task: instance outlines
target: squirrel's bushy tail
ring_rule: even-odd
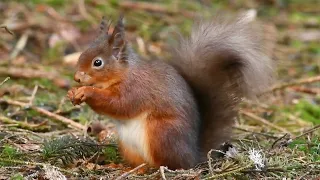
[[[228,21],[218,18],[208,22],[200,22],[194,28],[190,37],[182,40],[176,53],[176,57],[172,62],[175,67],[187,81],[191,87],[197,100],[199,110],[202,118],[200,142],[201,151],[206,154],[210,149],[216,148],[228,138],[233,123],[238,111],[238,105],[243,97],[254,98],[258,94],[267,89],[270,84],[272,77],[272,62],[262,51],[261,43],[257,31],[251,22],[250,17],[244,16],[236,20]]]

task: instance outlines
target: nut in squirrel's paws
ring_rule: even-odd
[[[83,87],[77,88],[75,87],[69,90],[68,93],[68,97],[71,101],[73,105],[78,105],[85,101],[87,97],[85,92],[86,92],[88,87],[84,86]]]

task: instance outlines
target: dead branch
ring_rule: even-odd
[[[211,156],[213,149],[211,149],[207,154],[208,163],[209,171],[209,172],[211,176],[214,175],[212,164],[212,157]]]
[[[64,169],[54,166],[51,166],[53,165],[43,163],[31,162],[19,160],[10,159],[0,158],[0,162],[4,162],[14,164],[32,165],[35,165],[43,167],[47,167],[49,166],[54,168],[62,172],[63,172],[77,176],[78,176],[78,173],[74,172]]]
[[[15,47],[10,55],[10,60],[12,60],[16,58],[19,54],[25,47],[27,43],[29,36],[29,35],[28,31],[24,33],[19,39]]]
[[[241,110],[240,113],[257,121],[264,124],[269,126],[273,128],[281,131],[282,132],[287,133],[291,135],[291,133],[285,129],[276,125],[272,123],[271,123],[265,119],[258,116],[250,112],[245,111]]]
[[[69,81],[61,77],[56,73],[49,72],[41,70],[29,68],[25,68],[9,67],[0,67],[0,75],[13,77],[18,78],[46,78],[52,81],[58,86],[62,88],[65,88],[69,86]]]
[[[127,172],[122,174],[122,175],[116,178],[115,180],[120,180],[124,179],[131,174],[138,170],[147,165],[148,164],[144,163]]]
[[[272,145],[271,144],[271,149],[273,149],[278,142],[285,138],[288,134],[287,133],[285,134],[274,141]]]
[[[17,101],[6,99],[0,99],[0,101],[3,101],[11,105],[14,105],[22,107],[29,107],[34,110],[40,113],[49,117],[57,120],[75,129],[83,131],[86,130],[86,127],[81,124],[74,121],[65,117],[55,114],[42,108],[34,106],[30,106],[28,105],[30,104]]]
[[[166,180],[165,174],[164,171],[164,166],[160,166],[159,170],[161,175],[162,180]]]
[[[1,87],[6,81],[7,81],[11,78],[10,77],[6,77],[0,84]]]
[[[87,12],[85,2],[84,0],[80,0],[78,4],[79,12],[83,18],[87,20],[89,22],[97,23],[94,17],[93,17]]]
[[[35,99],[35,94],[36,94],[38,89],[38,85],[35,85],[35,86],[32,93],[29,103],[29,106],[32,106],[33,105],[34,97]]]
[[[291,89],[293,89],[295,91],[309,94],[314,95],[320,94],[320,88],[310,88],[295,86],[291,87]]]
[[[45,125],[45,123],[37,124],[30,124],[25,122],[17,121],[7,117],[3,116],[0,115],[0,121],[6,124],[16,124],[17,126],[18,127],[24,129],[31,130],[29,131],[42,132],[49,131],[50,127]]]
[[[287,88],[288,87],[296,86],[306,84],[312,83],[320,81],[320,75],[318,76],[306,78],[291,82],[287,83],[282,83],[284,84],[277,85],[271,88],[269,91],[275,91]]]
[[[291,139],[292,140],[294,140],[301,137],[313,132],[319,129],[320,129],[320,125],[316,125],[316,126],[306,131],[300,135],[297,136]]]
[[[4,28],[6,31],[7,32],[12,35],[14,35],[14,34],[8,27],[4,25],[5,26],[0,26],[0,28]]]
[[[127,9],[136,9],[148,11],[164,13],[169,14],[176,14],[180,13],[184,16],[187,17],[192,18],[196,15],[192,12],[188,11],[177,11],[171,10],[164,6],[160,4],[145,2],[138,2],[126,1],[122,1],[120,2],[119,3],[120,7]]]
[[[245,132],[247,132],[258,135],[265,136],[265,137],[275,139],[279,137],[277,137],[269,134],[258,132],[252,131],[242,128],[238,126],[236,126],[232,128]]]
[[[238,173],[246,169],[251,167],[252,165],[253,167],[253,163],[250,163],[246,166],[245,166],[234,169],[231,170],[223,173],[211,176],[207,178],[204,179],[206,180],[213,179],[217,179],[227,175],[232,175],[230,174]]]
[[[8,75],[12,77],[21,78],[45,78],[43,77],[50,79],[50,80],[54,79],[57,75],[56,73],[47,72],[40,70],[33,69],[27,68],[26,68],[6,67],[0,67],[0,75]]]

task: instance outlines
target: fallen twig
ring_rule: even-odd
[[[25,122],[17,121],[4,116],[1,116],[0,114],[0,121],[6,124],[15,124],[17,128],[18,127],[24,129],[30,130],[31,131],[42,132],[49,131],[50,127],[45,125],[45,123],[37,124],[29,124]]]
[[[285,129],[276,125],[272,123],[271,123],[263,118],[260,117],[250,112],[245,111],[241,110],[240,113],[255,120],[260,122],[273,128],[281,131],[285,133],[287,133],[291,135],[291,133]]]
[[[249,132],[250,133],[259,135],[264,136],[268,138],[276,139],[278,137],[269,134],[258,132],[252,131],[242,128],[238,126],[236,126],[232,128],[242,131],[247,132]]]
[[[116,178],[115,180],[120,180],[124,179],[131,174],[143,167],[147,165],[148,164],[144,163],[127,172],[122,174],[122,175]]]
[[[4,25],[5,26],[0,26],[0,28],[4,28],[6,31],[7,32],[12,35],[14,35],[14,33],[9,29],[8,28],[8,27]]]
[[[269,91],[274,91],[283,89],[288,87],[300,85],[316,82],[320,81],[320,76],[314,76],[316,77],[311,77],[302,79],[295,81],[287,83],[282,83],[284,84],[277,85],[271,88]]]
[[[18,78],[44,78],[44,77],[54,82],[55,84],[56,85],[60,87],[65,88],[69,86],[69,82],[68,80],[63,78],[57,73],[48,72],[43,70],[28,68],[6,67],[0,67],[0,75],[4,75],[13,77]]]
[[[35,85],[35,86],[32,93],[31,97],[29,101],[29,104],[27,105],[32,106],[33,105],[34,97],[35,99],[35,94],[36,94],[38,89],[38,85]]]
[[[306,131],[300,135],[296,136],[290,140],[294,140],[301,137],[306,135],[319,129],[320,129],[320,125],[316,125],[316,126]]]
[[[164,166],[160,166],[159,170],[161,175],[161,177],[163,180],[167,180],[166,179],[164,171]]]
[[[177,11],[171,10],[164,6],[160,4],[145,2],[140,2],[124,1],[120,1],[119,6],[120,4],[120,7],[128,9],[136,9],[155,12],[165,13],[169,14],[180,13],[184,16],[187,17],[192,18],[195,16],[193,12],[187,11]]]
[[[297,125],[304,126],[308,126],[312,123],[310,122],[309,122],[300,118],[295,116],[295,115],[288,113],[281,113],[280,116],[287,118],[291,121],[295,121]]]
[[[250,163],[249,165],[237,168],[238,169],[234,169],[230,171],[229,171],[219,174],[208,177],[203,180],[216,179],[217,179],[227,175],[229,175],[240,172],[246,169],[251,167],[253,164],[254,163]]]
[[[12,77],[21,78],[44,78],[44,77],[48,79],[52,80],[58,76],[56,73],[53,73],[40,70],[35,69],[27,68],[6,67],[0,67],[0,75],[8,75]]]
[[[6,81],[7,81],[11,78],[10,77],[6,77],[0,84],[1,87]]]
[[[271,146],[271,149],[274,148],[275,145],[281,140],[285,138],[288,134],[287,133],[285,134],[279,138],[275,140]]]
[[[86,130],[85,126],[82,125],[72,120],[67,118],[53,113],[42,108],[34,106],[30,106],[28,105],[30,104],[17,101],[6,99],[0,99],[0,100],[5,102],[9,104],[24,107],[29,107],[34,110],[49,117],[57,120],[63,123],[68,125],[73,128],[80,130]]]
[[[10,60],[15,59],[20,52],[21,51],[23,50],[27,43],[29,37],[29,33],[27,32],[23,34],[18,41],[14,49],[10,55]]]
[[[78,4],[79,12],[83,18],[87,20],[89,22],[97,23],[94,17],[91,16],[87,11],[85,7],[86,7],[85,2],[84,0],[80,0]]]
[[[309,94],[314,95],[320,94],[320,88],[310,88],[295,86],[291,87],[291,89],[293,89],[295,91]]]
[[[211,154],[213,150],[212,148],[207,154],[208,163],[209,171],[209,172],[211,176],[214,175],[213,170],[212,163],[212,159]]]
[[[59,168],[60,167],[53,166],[49,164],[42,163],[32,162],[17,160],[12,159],[8,159],[0,158],[0,162],[3,162],[15,164],[33,165],[37,166],[46,167],[50,166],[57,169],[58,170],[65,173],[70,174],[77,176],[78,176],[78,173],[77,173],[63,169]]]

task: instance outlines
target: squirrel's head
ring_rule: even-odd
[[[83,85],[89,86],[93,86],[101,88],[106,88],[120,81],[126,70],[127,64],[126,45],[124,28],[123,21],[123,17],[121,16],[118,21],[112,33],[108,34],[109,29],[111,22],[109,21],[107,25],[104,17],[102,20],[100,26],[100,33],[98,37],[92,44],[89,48],[82,53],[78,61],[77,66],[77,70],[74,76],[74,80],[78,82]]]

